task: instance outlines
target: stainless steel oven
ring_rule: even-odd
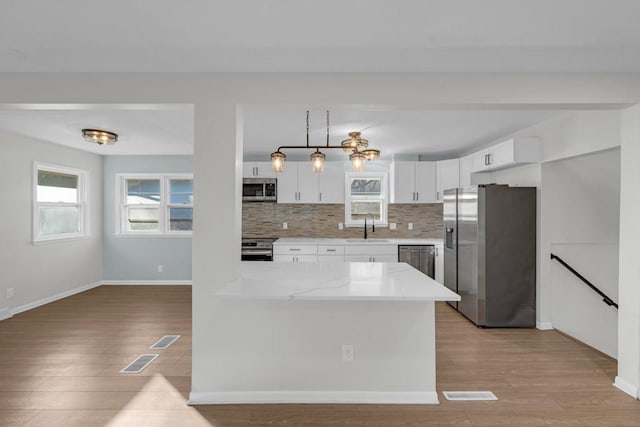
[[[278,239],[274,238],[243,238],[241,248],[241,261],[273,261],[273,242]]]
[[[277,178],[244,178],[242,188],[242,200],[249,202],[277,202]]]

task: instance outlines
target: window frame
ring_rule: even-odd
[[[89,197],[88,193],[89,181],[89,172],[86,170],[35,161],[33,165],[32,204],[32,244],[69,240],[80,239],[89,237]],[[38,183],[38,174],[40,170],[49,172],[69,175],[73,175],[77,177],[77,200],[75,203],[63,202],[39,202],[37,197]],[[73,233],[64,233],[44,235],[40,235],[40,217],[39,212],[41,207],[78,207],[78,231]]]
[[[388,227],[388,212],[389,196],[388,173],[384,172],[347,172],[345,175],[345,227],[364,227],[364,220],[351,220],[351,204],[352,200],[351,196],[351,181],[354,179],[366,179],[368,178],[381,179],[381,193],[380,197],[381,205],[380,221],[375,222],[375,226]]]
[[[115,235],[122,237],[191,237],[193,233],[192,230],[170,230],[170,208],[189,208],[193,210],[193,202],[189,204],[180,204],[170,203],[170,181],[175,180],[189,180],[193,181],[193,173],[120,173],[116,175],[116,196]],[[136,179],[159,180],[160,186],[159,192],[160,196],[160,202],[156,205],[132,204],[127,204],[127,181],[131,179]],[[146,207],[150,209],[158,209],[158,218],[159,226],[157,230],[127,230],[127,210],[132,206]]]

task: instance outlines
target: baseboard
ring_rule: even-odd
[[[232,391],[228,392],[194,392],[190,393],[188,405],[236,404],[278,404],[282,403],[313,404],[433,404],[439,404],[437,392],[392,392],[352,391]]]
[[[536,328],[540,330],[553,330],[554,328],[551,322],[537,322],[536,324]]]
[[[630,383],[616,375],[613,385],[617,388],[635,398],[636,399],[640,399],[640,396],[638,388]]]
[[[11,316],[18,314],[61,299],[86,291],[92,289],[101,285],[101,282],[97,282],[71,289],[42,299],[37,300],[33,302],[10,309],[9,310]]]
[[[192,280],[104,280],[100,283],[103,285],[184,285],[188,286],[192,285]]]
[[[10,310],[9,308],[2,308],[4,309],[0,309],[0,321],[5,320],[12,317],[13,315]]]

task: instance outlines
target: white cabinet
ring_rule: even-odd
[[[459,184],[460,187],[464,187],[472,185],[471,175],[472,167],[472,155],[468,155],[459,159],[460,160],[459,169],[460,167]]]
[[[318,180],[317,173],[313,172],[311,168],[311,162],[286,162],[284,171],[277,174],[278,182],[278,203],[312,203],[318,201]]]
[[[438,202],[443,202],[443,191],[448,189],[457,188],[460,186],[460,161],[457,159],[442,160],[437,162],[437,189],[436,198]]]
[[[260,177],[267,178],[276,178],[276,173],[272,169],[271,162],[243,162],[243,177],[250,178]]]
[[[540,139],[533,137],[524,137],[520,138],[512,138],[488,148],[484,149],[472,154],[472,167],[471,172],[483,172],[515,166],[519,164],[539,162],[540,158]]]
[[[370,244],[365,244],[361,245],[349,245],[345,246],[345,262],[397,262],[398,258],[397,252],[398,248],[397,244],[384,245]]]
[[[345,195],[345,171],[343,162],[325,162],[325,167],[323,172],[318,174],[318,192],[319,190],[318,201],[321,203],[326,203],[343,204]]]
[[[275,262],[317,262],[317,245],[283,245],[273,244],[273,258]]]
[[[344,203],[344,166],[342,162],[325,162],[325,168],[324,172],[318,173],[312,171],[311,162],[286,162],[284,171],[277,174],[278,182],[278,203]]]
[[[394,192],[392,201],[395,203],[433,203],[437,201],[437,170],[436,162],[402,161],[394,162],[393,169],[393,188]]]

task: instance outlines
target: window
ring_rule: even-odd
[[[387,225],[387,205],[388,201],[387,192],[387,175],[383,173],[376,174],[372,173],[365,174],[359,173],[346,173],[345,198],[345,224],[348,226],[362,226],[366,218],[369,223],[373,219],[377,225]]]
[[[34,187],[33,240],[35,242],[82,237],[86,236],[87,199],[86,195],[87,181],[87,171],[44,164],[34,163]]]
[[[171,175],[157,174],[129,174],[118,176],[120,192],[119,208],[120,213],[117,217],[119,221],[116,228],[122,235],[191,235],[193,214],[193,179],[191,174],[175,174]]]

